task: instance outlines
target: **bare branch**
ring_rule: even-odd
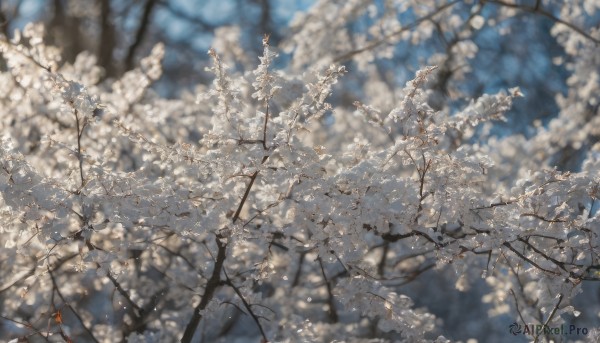
[[[503,6],[518,9],[523,11],[540,15],[546,17],[551,20],[557,23],[564,25],[568,27],[582,36],[590,40],[596,44],[600,44],[600,39],[596,38],[592,36],[581,28],[573,24],[563,20],[555,16],[551,13],[545,10],[541,6],[541,1],[537,0],[535,5],[532,7],[519,4],[509,3],[504,1],[498,0],[484,0],[485,3],[489,3]]]
[[[199,312],[203,311],[212,299],[217,289],[221,283],[221,279],[220,277],[226,257],[226,250],[227,244],[221,242],[222,236],[216,235],[215,239],[218,249],[217,255],[212,274],[205,287],[205,291],[200,302],[194,310],[192,317],[188,323],[181,339],[181,343],[188,343],[192,341],[196,330],[203,315]]]
[[[456,0],[447,3],[439,7],[435,10],[428,14],[424,16],[419,18],[413,22],[386,36],[378,40],[369,43],[363,47],[346,53],[337,57],[333,58],[333,63],[341,63],[346,61],[359,54],[376,48],[385,43],[392,38],[401,34],[404,32],[409,31],[417,27],[422,23],[431,19],[445,10],[462,1],[460,0]]]

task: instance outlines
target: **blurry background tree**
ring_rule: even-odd
[[[47,42],[61,48],[65,62],[74,62],[77,55],[83,51],[93,52],[97,56],[98,64],[105,70],[104,77],[118,77],[135,66],[136,61],[147,54],[156,42],[165,42],[168,51],[164,66],[165,72],[162,91],[172,95],[201,82],[209,82],[210,76],[203,71],[209,61],[205,53],[211,45],[216,31],[229,26],[238,27],[241,35],[236,48],[243,50],[252,63],[256,63],[263,33],[271,33],[271,43],[278,44],[286,32],[285,28],[295,11],[307,8],[313,2],[304,0],[284,1],[256,0],[247,1],[239,0],[224,1],[212,0],[200,1],[146,0],[126,1],[92,0],[77,1],[67,0],[35,1],[28,0],[2,1],[1,13],[2,31],[8,37],[16,27],[22,29],[27,22],[42,22],[47,26]]]
[[[508,123],[497,123],[494,134],[504,135],[517,132],[530,136],[535,119],[545,124],[559,111],[554,98],[557,93],[566,93],[566,88],[565,52],[549,31],[559,17],[561,1],[543,1],[543,8],[534,9],[540,1],[531,0],[513,1],[448,1],[446,6],[457,24],[470,17],[476,19],[456,27],[445,27],[431,18],[419,18],[420,8],[428,8],[429,2],[410,8],[409,2],[377,0],[351,5],[355,13],[341,26],[322,27],[328,34],[341,40],[340,33],[345,32],[355,48],[361,44],[361,39],[379,38],[372,47],[337,51],[335,40],[332,44],[335,63],[352,63],[364,48],[367,55],[374,50],[386,48],[386,54],[375,54],[368,58],[381,82],[391,89],[404,84],[419,67],[428,61],[442,65],[435,89],[444,96],[433,103],[440,108],[447,102],[460,98],[458,94],[473,97],[518,85],[527,96],[508,113]],[[203,70],[210,63],[205,53],[210,46],[232,55],[230,67],[250,71],[256,63],[262,35],[269,33],[272,46],[285,46],[304,25],[316,19],[314,15],[295,20],[293,27],[288,26],[296,14],[308,10],[316,0],[225,0],[148,0],[126,1],[94,0],[85,1],[73,0],[3,0],[0,14],[2,32],[8,37],[15,28],[22,28],[27,22],[42,21],[48,29],[48,42],[61,48],[65,62],[73,62],[80,52],[89,51],[95,53],[106,78],[118,77],[128,70],[158,42],[164,42],[166,46],[163,76],[156,86],[163,95],[173,96],[200,83],[209,83],[212,77]],[[420,37],[409,37],[408,32],[381,37],[389,18],[395,19],[403,5],[410,11],[400,12],[399,20],[407,26],[401,31],[417,29],[420,25],[429,26],[428,32]],[[352,101],[343,102],[344,98],[355,99],[361,89],[347,89],[348,95],[338,94],[338,102],[352,107]],[[351,74],[358,84],[374,77],[372,72]],[[454,56],[463,53],[463,49],[471,49],[468,66]],[[576,164],[564,160],[560,169],[577,169]],[[279,66],[290,61],[291,53],[278,61]],[[599,19],[596,14],[586,19],[590,23]],[[322,7],[332,15],[336,15],[334,8]],[[477,3],[488,5],[479,7],[475,13],[471,11]],[[461,83],[457,90],[452,86],[457,80]]]

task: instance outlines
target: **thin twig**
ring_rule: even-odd
[[[533,261],[525,256],[514,248],[509,242],[504,242],[503,245],[509,248],[512,252],[516,254],[517,256],[533,265],[535,267],[545,272],[550,273],[556,275],[562,275],[558,272],[554,271],[543,268]]]
[[[142,308],[133,301],[127,292],[115,278],[111,275],[109,270],[106,275],[113,284],[117,290],[131,305],[134,308],[139,312],[143,310]]]
[[[543,325],[544,329],[548,327],[548,325],[554,316],[563,299],[564,296],[561,292],[557,303],[554,307],[552,311],[547,319]],[[537,343],[540,335],[542,334],[540,332],[535,338],[534,343]]]
[[[321,257],[317,257],[317,258],[326,287],[327,288],[328,296],[329,317],[331,322],[333,323],[337,323],[339,319],[338,320],[338,315],[335,306],[333,293],[332,288],[330,282],[327,277],[324,269]]]
[[[298,267],[296,271],[295,276],[290,288],[294,288],[295,287],[299,284],[300,280],[300,277],[302,273],[302,268],[305,257],[307,253],[307,252],[302,251],[304,252],[300,252],[299,262],[298,263]]]
[[[83,169],[83,158],[81,150],[81,140],[85,126],[85,122],[80,124],[80,120],[77,109],[75,109],[74,105],[71,101],[70,104],[74,111],[76,121],[77,137],[77,154],[79,165],[79,169],[81,181],[81,188],[83,188],[85,184]]]
[[[54,289],[63,302],[71,311],[77,319],[78,320],[80,324],[92,339],[94,342],[99,343],[99,342],[95,337],[92,332],[85,324],[83,319],[79,314],[65,298],[60,290],[56,281],[53,274],[52,270],[48,267],[48,272],[51,278],[51,279]],[[61,332],[62,334],[62,330],[61,328]]]
[[[265,105],[266,109],[264,122],[263,131],[263,135],[262,144],[265,151],[269,149],[268,148],[266,144],[267,129],[267,125],[269,118],[269,101],[267,97],[265,100]]]
[[[232,288],[238,296],[242,302],[244,306],[251,316],[256,324],[265,342],[269,341],[268,340],[261,324],[260,323],[259,318],[253,311],[250,304],[246,301],[238,287],[237,288],[228,276],[225,269],[223,269],[224,275],[226,279],[226,284]]]
[[[522,322],[523,322],[525,326],[526,324],[525,320],[521,312],[519,307],[518,300],[515,293],[513,289],[511,287],[510,291],[513,296],[514,297],[516,310]]]

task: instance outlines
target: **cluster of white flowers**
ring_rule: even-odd
[[[461,95],[459,83],[479,49],[469,36],[520,9],[520,5],[502,1],[385,1],[381,8],[363,0],[341,2],[321,1],[291,24],[295,35],[282,44],[291,58],[290,69],[274,70],[277,54],[265,36],[259,67],[244,74],[228,68],[214,49],[209,51],[215,81],[177,99],[164,99],[151,88],[162,74],[163,44],[156,45],[139,66],[116,79],[103,80],[93,57],[83,52],[73,64],[61,64],[56,49],[43,43],[43,27],[31,24],[11,41],[0,39],[0,50],[7,67],[0,72],[0,235],[0,339],[18,339],[34,335],[67,341],[132,342],[257,340],[270,341],[358,341],[383,340],[449,342],[440,316],[424,301],[455,288],[464,293],[488,283],[481,302],[490,304],[489,317],[509,314],[523,324],[561,325],[570,316],[587,317],[598,314],[598,305],[578,309],[576,299],[591,281],[600,281],[599,79],[600,53],[598,30],[583,34],[569,25],[585,14],[595,13],[600,6],[581,1],[565,4],[553,33],[571,56],[568,94],[558,96],[559,114],[547,127],[540,126],[533,137],[510,136],[481,143],[472,139],[479,124],[501,119],[522,94],[518,87],[449,105]],[[389,48],[401,42],[419,43],[446,29],[453,31],[446,52],[427,59],[437,65],[420,69],[403,87],[388,88],[375,71],[372,60],[389,56]],[[330,99],[354,70],[338,64],[354,62],[369,81],[357,86],[372,99],[352,99],[353,108]],[[552,168],[570,151],[580,151],[582,171],[569,173]],[[354,34],[348,26],[364,14],[371,17],[366,35]],[[556,19],[553,14],[525,6],[524,10]],[[500,7],[496,17],[482,9],[489,6]],[[406,16],[377,15],[393,9]],[[444,279],[446,284],[432,285],[432,278]],[[410,282],[421,283],[407,295]]]

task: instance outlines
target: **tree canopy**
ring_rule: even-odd
[[[1,3],[0,75],[0,339],[15,342],[248,342],[455,342],[473,338],[484,342],[525,341],[599,341],[600,219],[600,1],[508,0],[249,1],[193,2],[171,0],[94,1],[57,0],[37,7],[29,1]]]

